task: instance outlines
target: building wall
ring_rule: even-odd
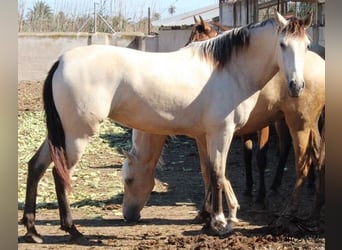
[[[132,48],[137,49],[142,49],[141,34],[139,33],[116,33],[114,34],[102,33],[25,33],[18,33],[18,81],[29,80],[44,80],[49,69],[62,53],[73,48],[81,46],[85,46],[93,44],[106,44]]]
[[[177,30],[172,29],[160,30],[158,35],[154,37],[145,38],[146,47],[145,48],[146,51],[157,52],[168,52],[177,50],[183,47],[187,42],[190,36],[191,32],[191,28],[186,28],[188,29],[175,29]]]

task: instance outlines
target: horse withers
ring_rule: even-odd
[[[222,205],[222,190],[229,182],[225,177],[226,162],[228,151],[234,132],[245,124],[257,100],[258,91],[279,71],[284,75],[289,95],[299,96],[304,88],[303,70],[304,58],[309,41],[305,30],[310,24],[311,18],[287,20],[276,11],[275,16],[260,23],[246,26],[230,31],[210,40],[193,44],[174,52],[164,53],[152,53],[105,45],[94,45],[75,48],[63,54],[50,70],[44,84],[43,96],[48,136],[29,162],[26,196],[23,218],[27,231],[25,237],[26,241],[41,242],[42,240],[35,227],[36,198],[38,182],[51,162],[54,162],[53,172],[60,215],[61,228],[70,234],[73,240],[78,242],[86,240],[73,223],[67,193],[71,188],[71,177],[72,171],[82,155],[90,137],[97,133],[101,122],[108,117],[126,126],[150,133],[166,135],[187,135],[198,140],[201,150],[205,152],[211,198],[210,224],[213,230],[220,234],[228,233],[233,229],[224,217]],[[132,204],[127,203],[127,196],[124,196],[123,207],[124,215],[127,220],[139,220],[139,212],[131,212],[140,208],[136,203]],[[125,191],[134,186],[137,177],[128,175],[133,171],[124,170]]]

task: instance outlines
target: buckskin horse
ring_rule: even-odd
[[[108,117],[128,127],[155,134],[168,135],[186,135],[196,139],[201,151],[205,152],[206,183],[210,194],[210,226],[216,233],[225,234],[232,230],[231,222],[227,221],[223,213],[222,200],[222,190],[231,184],[225,177],[226,163],[229,147],[235,131],[244,125],[257,101],[259,92],[279,70],[285,78],[286,94],[298,98],[304,91],[304,59],[309,41],[306,31],[311,22],[311,14],[303,19],[287,20],[276,11],[274,17],[261,22],[234,29],[213,39],[192,44],[177,51],[165,53],[152,53],[105,45],[95,45],[78,47],[62,54],[50,69],[43,88],[43,98],[48,135],[29,163],[23,222],[27,229],[25,240],[33,242],[43,242],[35,227],[36,199],[38,182],[51,162],[54,162],[53,173],[59,209],[61,228],[70,234],[73,241],[82,242],[86,240],[73,223],[67,192],[71,190],[71,177],[72,171],[82,155],[90,137],[98,132],[101,122]],[[123,215],[126,220],[139,220],[142,207],[141,199],[127,203],[127,187],[133,187],[139,178],[144,178],[146,189],[153,190],[154,178],[141,171],[134,173],[128,168],[123,169],[125,191],[123,205]],[[233,208],[229,213],[236,218],[237,200],[230,199]]]
[[[269,124],[275,122],[281,142],[280,159],[278,165],[277,172],[283,170],[291,142],[288,137],[294,138],[293,145],[296,151],[296,162],[298,178],[297,182],[303,180],[307,174],[310,163],[308,162],[301,166],[299,160],[309,156],[310,161],[318,161],[314,154],[310,154],[310,148],[317,149],[317,140],[318,135],[317,130],[317,120],[325,103],[325,62],[319,56],[309,50],[305,58],[305,62],[306,68],[304,72],[304,76],[306,87],[309,91],[305,91],[299,98],[289,98],[284,83],[285,79],[279,74],[275,75],[264,87],[259,94],[258,100],[246,124],[234,134],[243,136],[243,141],[247,142],[251,137],[254,131],[259,130],[258,134],[259,138],[259,146],[264,145],[265,147],[260,147],[258,154],[258,165],[261,172],[261,182],[259,190],[259,197],[263,198],[265,190],[263,174],[266,162],[266,147],[269,138],[269,128],[264,126]],[[133,130],[132,139],[133,146],[131,152],[124,152],[128,160],[124,164],[124,169],[130,169],[128,176],[142,169],[148,169],[150,174],[154,173],[156,164],[160,156],[166,137],[165,135],[155,135],[136,130]],[[195,25],[192,31],[189,41],[193,42],[199,39],[207,40],[212,35],[214,38],[218,34],[213,31],[209,32],[211,26],[200,17],[200,21],[195,18]],[[136,181],[136,185],[126,186],[126,203],[131,203],[131,200],[136,200],[140,199],[143,204],[149,191],[144,188],[142,183]],[[292,203],[294,208],[291,213],[295,212],[297,201],[301,187],[301,185],[295,187],[293,194],[293,199]],[[205,152],[198,147],[200,160],[202,169],[202,173],[207,171],[205,163]],[[227,195],[226,200],[230,200],[229,196],[232,196],[230,187],[228,187],[225,193]],[[251,169],[251,157],[245,158],[245,161]],[[285,120],[288,122],[292,132],[290,136],[288,130]],[[228,219],[236,222],[236,218],[230,214]],[[202,212],[202,216],[206,216],[206,211],[211,208],[205,208]],[[248,182],[249,189],[253,183]],[[303,132],[306,136],[298,136]],[[274,183],[281,180],[274,179]],[[322,200],[320,195],[317,200]],[[228,207],[232,206],[228,201]]]
[[[256,135],[258,139],[257,155],[257,164],[259,171],[259,185],[256,202],[263,202],[266,192],[264,175],[267,164],[267,153],[269,141],[269,126],[262,128],[255,133],[242,134],[241,136],[243,144],[244,154],[244,158],[246,173],[246,188],[244,194],[250,196],[252,195],[253,180],[252,169],[252,159],[253,137]],[[275,175],[270,188],[274,192],[276,192],[281,183],[287,157],[291,146],[291,137],[286,123],[284,119],[281,119],[274,122],[275,127],[279,138],[279,159]],[[218,22],[211,22],[209,23],[203,20],[200,15],[198,20],[195,16],[194,19],[195,23],[187,43],[206,40],[214,37],[218,35],[220,31],[226,31],[230,28]],[[324,49],[322,46],[314,44],[310,44],[309,50],[314,51],[324,59],[325,57]],[[315,176],[314,171],[314,166],[309,167],[309,186],[313,186]],[[317,105],[322,105],[326,100],[321,98],[318,101]],[[319,79],[323,82],[322,78]],[[292,101],[287,99],[286,101]],[[321,125],[319,129],[321,130]]]

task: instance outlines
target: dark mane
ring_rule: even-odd
[[[273,24],[273,19],[268,19],[262,22],[254,24],[251,24],[237,28],[227,31],[220,35],[216,37],[209,40],[193,44],[193,46],[198,46],[200,55],[204,58],[211,61],[219,68],[223,68],[226,63],[230,61],[233,52],[234,50],[236,54],[240,50],[249,46],[250,36],[250,30],[254,28],[263,26],[271,21]]]

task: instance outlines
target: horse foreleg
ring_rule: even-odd
[[[234,192],[230,182],[227,178],[224,178],[224,183],[223,189],[228,206],[229,210],[229,214],[228,219],[227,217],[228,222],[233,222],[237,223],[239,221],[236,215],[237,214],[237,210],[241,207],[240,206]]]
[[[275,192],[276,192],[279,187],[281,184],[283,176],[285,166],[288,155],[291,148],[291,136],[287,126],[285,122],[285,120],[280,120],[282,121],[275,122],[275,126],[277,133],[279,141],[279,145],[280,153],[275,175],[271,186],[271,190]]]
[[[246,177],[246,188],[243,194],[247,196],[252,196],[253,181],[252,168],[252,153],[253,145],[252,134],[242,135],[243,148],[244,156],[245,169]]]
[[[207,135],[207,145],[209,156],[209,160],[210,184],[212,192],[212,209],[213,211],[211,215],[211,227],[216,233],[223,234],[231,232],[232,230],[231,222],[227,223],[227,222],[224,216],[222,204],[222,192],[224,189],[226,180],[225,173],[226,163],[227,159],[228,151],[232,138],[233,134],[233,130],[229,131],[228,127],[224,127],[221,131],[216,131],[215,133]]]
[[[51,161],[48,148],[47,141],[43,143],[35,154],[30,160],[28,164],[28,174],[26,188],[26,194],[24,211],[22,221],[27,228],[27,232],[24,238],[26,242],[40,243],[44,242],[41,237],[38,233],[35,227],[36,202],[38,184],[41,178],[44,174]]]
[[[257,160],[257,164],[259,172],[259,184],[258,193],[256,201],[261,204],[264,200],[266,192],[265,183],[265,171],[267,163],[267,154],[269,142],[269,127],[267,126],[260,130],[258,134],[258,139],[259,145],[258,143]]]
[[[201,172],[205,188],[205,197],[204,201],[203,206],[197,217],[195,219],[196,222],[200,223],[204,222],[207,218],[210,218],[210,214],[212,213],[211,208],[211,193],[209,189],[210,183],[209,169],[208,160],[208,155],[206,145],[206,140],[204,136],[196,138],[196,142],[198,150],[200,163]]]
[[[201,137],[196,139],[199,155],[201,169],[202,177],[204,182],[205,188],[205,199],[203,207],[196,219],[196,221],[203,222],[206,218],[210,217],[211,212],[212,214],[210,203],[211,205],[211,192],[209,187],[210,183],[209,168],[208,159],[208,155],[206,147],[206,142],[205,137]],[[229,181],[225,177],[224,182],[223,189],[228,207],[229,211],[229,215],[228,220],[234,222],[238,222],[236,215],[237,211],[240,207],[234,192]]]

